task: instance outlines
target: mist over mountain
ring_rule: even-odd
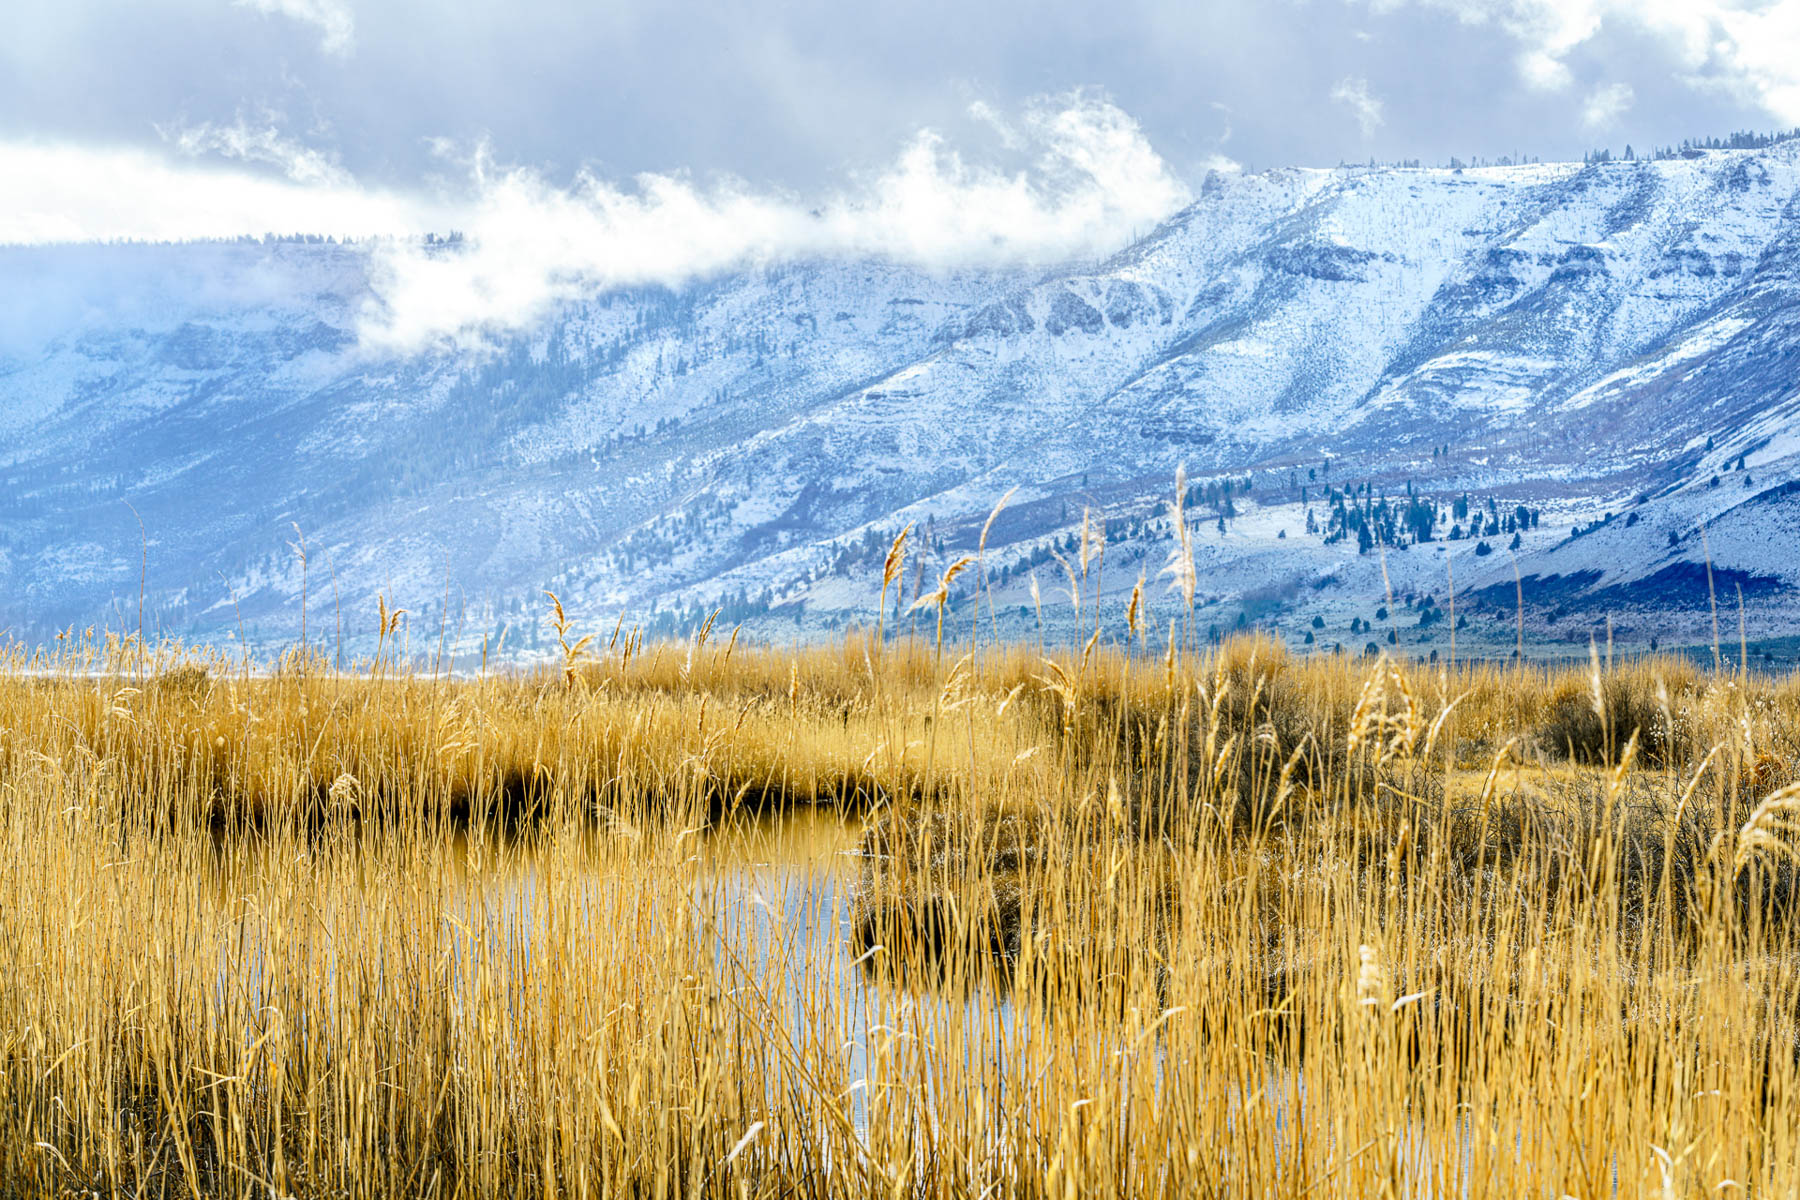
[[[585,628],[647,622],[685,629],[708,615],[781,640],[875,620],[883,556],[900,528],[915,527],[902,608],[978,542],[994,506],[1014,488],[981,557],[953,586],[950,628],[968,628],[980,579],[984,612],[1015,630],[1124,629],[1124,603],[1141,576],[1158,630],[1187,609],[1165,568],[1181,543],[1169,505],[1183,469],[1200,632],[1258,626],[1324,645],[1505,650],[1524,637],[1586,649],[1589,637],[1675,644],[1739,637],[1763,638],[1792,627],[1800,569],[1800,142],[1647,161],[1446,169],[1355,168],[1210,175],[1192,204],[1104,261],[955,272],[838,255],[558,299],[546,317],[485,347],[397,353],[364,337],[381,300],[378,247],[320,242],[64,245],[0,250],[0,633],[36,642],[71,624],[135,628],[142,569],[147,627],[162,634],[278,645],[307,635],[368,649],[378,593],[411,613],[411,644],[472,647],[506,629],[508,655],[545,647],[542,590],[556,590]],[[450,268],[472,249],[452,242],[420,251]],[[1083,516],[1098,535],[1080,580]]]

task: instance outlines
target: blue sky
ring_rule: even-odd
[[[1734,130],[1800,125],[1800,0],[1112,0],[1103,4],[954,0],[858,4],[821,0],[725,4],[654,0],[32,0],[0,19],[0,243],[308,232],[361,235],[464,228],[540,277],[554,264],[613,281],[673,278],[761,258],[839,250],[885,253],[938,266],[1054,260],[1112,249],[1186,203],[1207,173],[1350,161],[1525,156],[1559,159]],[[501,275],[441,277],[419,260],[392,287],[429,295],[439,310],[488,306],[515,281]]]

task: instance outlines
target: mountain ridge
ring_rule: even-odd
[[[533,596],[554,588],[572,608],[687,624],[714,607],[772,637],[873,621],[881,554],[906,522],[931,532],[910,576],[970,549],[999,496],[1015,486],[1014,515],[995,526],[984,564],[1005,620],[1035,630],[1028,570],[1046,593],[1086,509],[1109,521],[1105,607],[1161,568],[1175,540],[1164,510],[1180,466],[1203,495],[1195,519],[1206,628],[1250,624],[1362,649],[1347,623],[1397,596],[1475,595],[1513,581],[1512,533],[1520,579],[1594,578],[1580,596],[1527,601],[1531,640],[1556,643],[1614,613],[1631,636],[1689,639],[1706,632],[1666,595],[1672,565],[1708,559],[1727,579],[1760,579],[1746,624],[1771,635],[1789,627],[1800,577],[1800,411],[1800,145],[1648,161],[1450,169],[1296,169],[1208,179],[1191,206],[1104,261],[1044,269],[934,273],[890,262],[834,260],[764,266],[691,283],[586,294],[473,363],[448,352],[381,358],[356,348],[358,321],[371,295],[366,251],[302,244],[0,249],[0,277],[67,290],[0,339],[0,627],[28,640],[135,611],[140,547],[124,499],[145,516],[153,626],[184,637],[292,640],[301,581],[290,524],[304,530],[313,566],[328,562],[360,647],[377,594],[474,638],[510,625],[521,653],[544,646]],[[1374,522],[1383,495],[1434,510],[1430,541],[1330,542],[1306,524]],[[1496,516],[1495,536],[1444,538],[1463,493]],[[1390,644],[1423,654],[1448,644],[1430,620]],[[1660,579],[1661,613],[1626,602],[1634,583]],[[1465,645],[1506,644],[1499,629],[1465,628]],[[1074,622],[1067,598],[1047,606],[1053,631]],[[1530,529],[1506,528],[1518,505],[1536,514]],[[1222,480],[1251,482],[1218,502]]]

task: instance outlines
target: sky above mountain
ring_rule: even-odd
[[[391,254],[375,278],[388,308],[368,325],[372,339],[407,347],[495,324],[521,324],[572,287],[680,279],[748,262],[846,251],[948,267],[1070,260],[1114,250],[1188,202],[1209,172],[1375,160],[1579,156],[1593,147],[1642,148],[1735,129],[1800,125],[1800,0],[1118,0],[1110,5],[933,0],[874,6],[807,0],[727,5],[674,0],[69,0],[17,6],[0,20],[0,243],[185,238],[298,231],[357,236],[463,230],[481,250],[457,258]]]

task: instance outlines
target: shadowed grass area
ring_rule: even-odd
[[[910,1195],[1537,1195],[1792,1194],[1799,1185],[1800,872],[1800,687],[1791,679],[1712,675],[1658,659],[1582,672],[1296,657],[1252,638],[1205,653],[884,643],[863,636],[787,652],[709,638],[647,646],[628,636],[553,670],[444,679],[383,662],[338,674],[299,654],[264,674],[218,656],[104,643],[0,663],[0,1195]],[[723,909],[703,851],[710,828],[797,805],[857,815],[863,833],[829,904],[760,865]]]

